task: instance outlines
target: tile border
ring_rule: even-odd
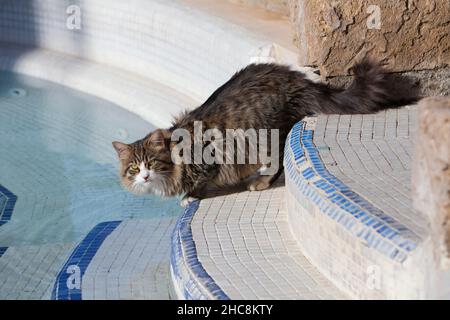
[[[73,251],[61,269],[56,278],[51,298],[53,300],[82,300],[82,278],[88,266],[105,239],[117,228],[122,221],[109,221],[97,224],[78,245]],[[79,281],[79,285],[72,288],[68,288],[68,282],[72,280]],[[75,279],[74,277],[79,277],[79,279]]]
[[[7,251],[8,247],[0,247],[0,259],[6,251]]]
[[[0,209],[0,227],[9,221],[10,221],[14,208],[15,204],[17,200],[17,196],[15,195],[5,187],[4,186],[0,184],[0,194],[3,194],[6,199],[6,202],[4,207]]]
[[[228,296],[217,284],[204,268],[198,258],[195,242],[192,234],[191,223],[195,213],[200,205],[200,201],[193,201],[185,209],[183,213],[178,219],[172,234],[172,238],[170,264],[171,276],[177,298],[188,300],[230,300]]]
[[[320,157],[319,152],[313,141],[314,130],[306,130],[306,121],[299,121],[292,129],[288,136],[284,159],[287,187],[298,188],[292,192],[300,192],[310,201],[319,208],[318,212],[327,216],[353,235],[363,241],[368,247],[372,248],[385,255],[394,261],[401,263],[405,262],[409,255],[415,250],[418,245],[413,232],[363,198],[329,172]]]

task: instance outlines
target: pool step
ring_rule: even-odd
[[[174,115],[178,114],[183,108],[193,108],[199,103],[175,89],[154,80],[147,78],[113,67],[95,63],[57,52],[8,44],[0,44],[3,48],[0,52],[0,70],[12,71],[54,82],[94,95],[116,104],[131,112],[135,113],[156,126],[164,127],[169,125]]]
[[[253,62],[278,62],[298,67],[296,51],[290,40],[290,28],[287,19],[273,14],[266,15],[244,7],[216,1],[185,1],[135,0],[126,2],[119,0],[101,0],[84,2],[80,7],[82,14],[80,28],[68,27],[70,20],[66,14],[67,4],[57,0],[41,1],[30,7],[29,1],[8,0],[0,13],[1,28],[0,41],[2,48],[0,55],[7,59],[1,64],[3,68],[62,83],[99,96],[121,105],[158,125],[169,125],[169,113],[178,113],[187,108],[191,108],[201,103],[238,70]],[[7,44],[22,46],[23,50],[11,56],[12,51]],[[311,68],[304,68],[310,78],[317,79]]]
[[[301,251],[289,229],[284,199],[285,191],[282,176],[274,188],[259,192],[243,192],[219,196],[191,204],[180,218],[175,228],[172,238],[172,254],[171,261],[172,277],[178,298],[183,299],[348,299],[349,297],[336,287],[311,264]]]
[[[296,124],[289,135],[285,153],[286,195],[289,224],[300,248],[307,258],[332,282],[351,297],[361,299],[420,299],[443,298],[450,285],[448,272],[440,271],[436,264],[429,226],[426,217],[413,209],[410,190],[410,167],[413,132],[416,125],[414,121],[415,105],[397,110],[381,112],[375,115],[335,116],[321,116],[317,118],[308,118]]]

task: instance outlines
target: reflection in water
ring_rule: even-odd
[[[150,196],[138,198],[124,191],[119,184],[117,173],[118,164],[115,153],[111,145],[112,140],[124,140],[131,142],[146,135],[152,128],[146,121],[108,102],[52,83],[8,73],[0,73],[0,183],[16,194],[18,198],[11,221],[0,227],[0,247],[20,245],[52,244],[78,242],[97,224],[103,221],[177,215],[181,210],[174,199],[165,200]]]

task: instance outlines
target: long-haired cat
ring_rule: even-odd
[[[394,105],[399,105],[396,93],[390,89],[383,70],[378,64],[365,60],[352,67],[355,79],[346,90],[331,87],[322,83],[315,83],[307,79],[303,73],[291,70],[287,67],[275,64],[253,64],[236,73],[231,79],[219,88],[199,107],[178,117],[169,129],[157,129],[142,139],[131,144],[112,142],[121,162],[120,175],[122,183],[129,191],[139,194],[149,193],[164,196],[185,195],[185,201],[203,197],[205,189],[208,185],[223,186],[235,185],[247,178],[249,190],[262,190],[269,187],[282,171],[282,155],[277,161],[278,171],[263,175],[260,170],[266,165],[259,160],[255,163],[175,163],[171,155],[177,142],[171,141],[172,134],[178,129],[182,129],[194,135],[194,123],[201,120],[202,132],[214,128],[224,133],[228,129],[279,129],[278,149],[280,153],[284,152],[284,144],[291,127],[305,116],[316,114],[362,114],[373,113]],[[224,147],[225,158],[235,159],[235,155],[228,155]],[[274,155],[270,144],[267,151],[269,155]],[[249,159],[248,151],[245,152],[245,160]],[[211,143],[204,142],[203,147]]]

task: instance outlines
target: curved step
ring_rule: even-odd
[[[334,116],[321,116],[317,119],[310,118],[296,124],[289,135],[285,156],[288,216],[291,228],[303,253],[327,278],[352,297],[367,299],[412,299],[435,298],[439,296],[439,280],[441,276],[435,265],[431,237],[427,219],[413,209],[410,192],[410,170],[412,135],[415,125],[414,119],[415,107],[407,107],[402,109],[384,112],[374,115]]]
[[[290,134],[285,152],[286,188],[280,182],[273,188],[260,192],[242,192],[203,200],[189,209],[174,231],[172,249],[172,275],[179,299],[274,299],[278,298],[315,299],[325,298],[382,299],[418,299],[445,298],[448,293],[450,273],[438,269],[427,219],[412,209],[409,182],[412,140],[415,124],[416,107],[412,106],[397,110],[384,112],[375,115],[331,116],[307,118],[295,125]]]
[[[154,79],[158,82],[175,89],[195,101],[203,101],[218,87],[230,78],[236,71],[252,62],[264,62],[275,61],[296,65],[296,55],[293,47],[286,44],[288,22],[276,17],[262,18],[251,13],[250,10],[240,12],[238,20],[229,10],[225,11],[210,3],[210,9],[221,14],[211,14],[205,9],[203,1],[130,0],[125,2],[120,0],[106,0],[86,1],[81,4],[70,7],[64,2],[53,0],[34,2],[23,0],[7,0],[1,2],[0,19],[0,42],[17,44],[30,48],[41,48],[120,69],[144,78]],[[79,25],[72,24],[75,18],[79,20]],[[18,62],[22,56],[17,56]]]
[[[91,94],[116,104],[123,108],[140,116],[149,122],[157,126],[168,126],[176,115],[185,108],[194,108],[198,102],[181,93],[177,90],[154,80],[147,78],[116,68],[96,63],[53,51],[0,43],[2,49],[0,53],[0,70],[12,71],[54,82]]]
[[[300,250],[289,228],[284,202],[285,190],[282,177],[275,187],[261,192],[244,192],[218,196],[191,204],[177,223],[172,236],[172,246],[171,263],[172,277],[178,298],[183,299],[344,299],[348,298],[320,273],[306,258]]]

